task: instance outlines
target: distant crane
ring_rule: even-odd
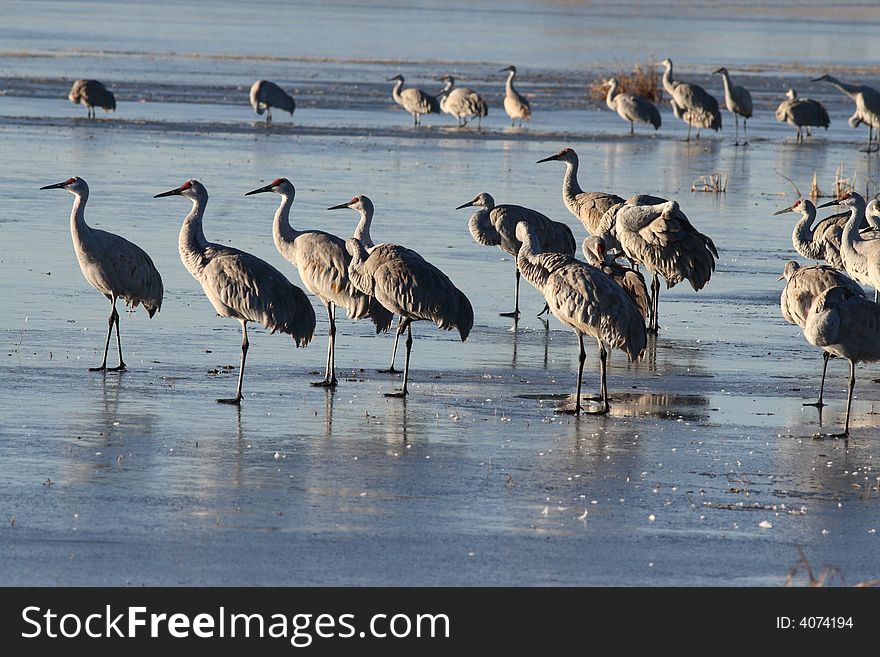
[[[352,238],[346,241],[346,248],[352,258],[349,268],[350,278],[355,287],[365,294],[373,296],[385,307],[402,318],[397,332],[407,331],[406,352],[402,391],[386,393],[386,397],[405,397],[408,393],[408,380],[411,351],[413,342],[411,326],[412,322],[422,320],[432,321],[440,328],[446,330],[457,329],[462,341],[466,340],[473,326],[474,316],[470,301],[451,281],[443,272],[423,259],[418,253],[398,245],[385,243],[377,245],[369,254],[359,240]]]
[[[376,332],[387,331],[393,319],[392,314],[374,298],[362,293],[354,287],[349,278],[348,268],[351,258],[345,249],[344,240],[327,232],[316,230],[298,231],[290,225],[289,216],[295,196],[295,188],[287,178],[278,178],[266,186],[245,193],[249,195],[270,192],[280,195],[281,202],[275,214],[273,225],[273,236],[276,247],[283,257],[296,267],[306,288],[321,300],[328,313],[329,328],[327,361],[324,379],[311,385],[325,387],[334,387],[338,384],[335,372],[335,344],[336,330],[335,313],[337,305],[343,307],[350,319],[370,318],[376,328]]]
[[[814,301],[823,292],[834,287],[843,287],[849,290],[852,294],[864,297],[864,292],[858,284],[842,272],[826,265],[816,265],[802,268],[796,261],[787,261],[783,273],[778,280],[787,280],[780,298],[780,307],[782,315],[786,322],[796,325],[802,329],[806,327],[808,316]],[[815,406],[820,409],[825,406],[823,400],[825,380],[830,352],[823,351],[823,366],[818,401],[813,403],[805,403],[804,406]]]
[[[515,66],[511,65],[498,72],[509,72],[505,87],[504,108],[506,112],[511,119],[511,126],[515,126],[518,120],[521,127],[524,121],[530,121],[531,113],[529,101],[515,89],[513,82],[517,74],[517,70]]]
[[[527,222],[519,222],[515,234],[522,244],[517,261],[518,267],[524,277],[543,294],[552,314],[577,334],[580,347],[577,385],[574,409],[563,412],[577,414],[584,410],[581,401],[581,383],[586,354],[583,341],[584,335],[592,336],[598,341],[600,362],[600,393],[602,405],[598,413],[603,414],[609,411],[607,384],[607,348],[617,348],[625,352],[632,363],[641,356],[647,341],[645,323],[637,307],[620,286],[608,275],[565,254],[543,252],[535,230]]]
[[[722,76],[725,92],[725,101],[727,109],[734,114],[736,129],[735,145],[739,145],[738,130],[738,120],[739,116],[743,116],[744,120],[744,144],[748,144],[747,129],[747,120],[752,117],[753,109],[753,105],[750,92],[744,87],[732,84],[728,71],[724,66],[713,72]]]
[[[836,78],[826,74],[812,81],[814,82],[823,81],[830,83],[853,100],[856,106],[855,112],[848,120],[850,127],[856,128],[863,123],[869,127],[869,131],[867,151],[872,152],[880,148],[880,143],[874,146],[873,141],[874,130],[878,129],[878,142],[880,142],[880,92],[873,88],[865,85],[854,85],[842,82]]]
[[[219,403],[239,405],[242,399],[242,383],[249,344],[246,327],[248,322],[258,322],[273,333],[279,331],[290,335],[297,347],[306,345],[312,340],[316,324],[314,309],[303,291],[291,283],[274,267],[253,255],[228,246],[207,241],[202,228],[203,216],[209,197],[204,186],[196,180],[188,180],[179,187],[156,195],[155,198],[179,195],[192,201],[192,209],[184,219],[179,238],[179,253],[184,266],[199,283],[217,313],[221,316],[236,319],[241,323],[243,337],[242,342],[240,368],[236,397],[229,399],[217,399]]]
[[[148,254],[135,244],[118,235],[88,226],[84,217],[84,211],[89,195],[89,187],[82,178],[72,177],[63,182],[45,186],[39,189],[64,189],[74,195],[75,199],[71,213],[70,228],[74,247],[81,270],[89,284],[104,295],[111,302],[111,313],[108,320],[108,331],[102,363],[99,367],[88,368],[92,371],[124,371],[126,367],[122,353],[119,329],[119,315],[115,306],[117,299],[122,298],[132,309],[142,304],[150,318],[161,308],[164,291],[161,277]],[[106,367],[110,340],[115,325],[119,358],[119,366],[112,368]]]
[[[477,118],[478,122],[478,128],[481,128],[481,119],[488,115],[488,106],[485,100],[477,93],[466,87],[455,87],[455,79],[448,75],[440,79],[446,84],[439,94],[440,102],[440,109],[444,112],[449,114],[457,119],[459,128],[465,127],[470,119]]]
[[[88,111],[87,115],[89,119],[95,119],[95,107],[100,107],[108,112],[116,110],[116,102],[114,94],[106,88],[102,82],[96,80],[84,79],[79,79],[74,82],[69,93],[68,98],[72,103],[85,105]]]
[[[630,123],[630,134],[634,134],[634,121],[654,126],[655,131],[661,126],[662,121],[659,111],[653,103],[643,96],[619,91],[619,83],[616,77],[612,77],[605,83],[608,87],[606,98],[606,104],[611,110],[616,112],[621,118]]]
[[[287,112],[292,116],[294,113],[296,104],[293,98],[278,85],[270,81],[264,80],[258,80],[251,86],[249,94],[250,103],[257,115],[262,115],[264,111],[267,113],[266,122],[268,123],[272,122],[271,108],[274,107]]]
[[[712,239],[696,230],[675,201],[664,201],[655,197],[635,197],[639,205],[629,201],[609,210],[608,214],[614,217],[616,232],[624,253],[630,260],[644,265],[652,275],[650,316],[648,330],[651,334],[658,332],[659,298],[660,286],[658,276],[663,275],[668,289],[687,279],[694,290],[699,291],[707,284],[714,270],[718,254]],[[652,198],[658,202],[650,204]]]
[[[687,141],[689,141],[691,127],[695,127],[697,131],[697,139],[699,139],[701,128],[709,128],[715,131],[721,130],[722,120],[717,100],[707,92],[699,85],[673,80],[673,65],[671,60],[667,58],[660,63],[666,68],[662,79],[664,88],[671,97],[670,103],[675,116],[685,121],[688,126],[688,132]]]
[[[437,98],[417,88],[402,89],[405,80],[403,76],[399,74],[386,81],[397,81],[392,91],[392,97],[395,102],[407,111],[412,114],[414,121],[414,126],[420,126],[420,115],[436,113],[440,113],[440,104]]]
[[[480,193],[470,201],[455,208],[476,207],[480,209],[472,215],[468,224],[471,235],[476,242],[485,246],[495,246],[514,257],[516,270],[515,309],[511,312],[502,312],[500,316],[519,318],[519,302],[520,272],[516,264],[516,258],[522,245],[515,232],[518,222],[525,222],[534,229],[546,251],[561,253],[573,257],[576,247],[575,239],[569,227],[561,222],[555,222],[537,211],[517,205],[505,204],[496,206],[493,197],[487,193]]]
[[[777,108],[775,115],[777,121],[787,123],[797,128],[797,143],[803,143],[803,135],[802,128],[807,127],[807,135],[811,137],[811,127],[822,127],[827,130],[830,124],[830,120],[827,110],[820,102],[809,98],[802,99],[798,97],[796,91],[790,88],[786,93],[786,98]]]
[[[864,298],[845,287],[834,287],[821,293],[813,303],[804,328],[804,334],[808,342],[850,362],[850,374],[845,425],[844,430],[839,436],[848,438],[851,406],[855,382],[855,367],[858,362],[874,362],[880,359],[880,305]]]
[[[582,252],[588,264],[602,271],[615,280],[633,301],[646,323],[648,319],[649,307],[649,297],[646,283],[642,274],[635,269],[625,267],[610,258],[604,240],[597,236],[589,236],[582,241]]]

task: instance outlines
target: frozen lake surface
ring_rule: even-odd
[[[831,88],[808,80],[826,69],[878,87],[880,51],[859,4],[830,11],[821,3],[756,4],[721,15],[689,1],[654,4],[519,2],[500,12],[493,3],[265,3],[255,12],[221,1],[146,31],[166,8],[130,3],[87,3],[60,20],[54,2],[5,2],[0,59],[0,286],[0,409],[0,584],[341,585],[779,585],[803,549],[814,568],[836,565],[849,583],[877,577],[880,552],[880,368],[860,365],[849,442],[812,437],[843,425],[847,364],[831,362],[823,417],[802,402],[815,400],[822,358],[779,313],[779,276],[791,257],[794,215],[771,216],[795,200],[784,173],[806,191],[815,172],[822,190],[830,191],[838,165],[875,193],[880,158],[858,152],[866,134],[846,126],[852,103]],[[211,193],[204,224],[207,238],[253,252],[300,282],[271,242],[276,197],[242,195],[280,175],[297,185],[292,225],[350,235],[358,216],[324,209],[366,193],[375,203],[374,239],[404,243],[444,270],[474,303],[476,322],[467,344],[423,322],[415,324],[411,396],[406,402],[381,396],[400,380],[374,370],[387,366],[392,340],[340,315],[335,392],[308,386],[324,368],[327,322],[318,302],[316,339],[298,351],[288,338],[253,329],[241,412],[213,401],[234,392],[240,339],[238,323],[218,317],[178,258],[177,236],[188,202],[150,197],[197,177]],[[611,355],[611,415],[570,418],[553,412],[575,386],[577,339],[556,320],[537,319],[541,297],[524,281],[519,327],[497,314],[512,305],[514,263],[504,252],[475,244],[466,229],[470,211],[453,209],[483,190],[568,223],[579,242],[586,232],[560,201],[563,165],[534,163],[568,145],[579,151],[584,189],[654,194],[677,199],[694,224],[715,240],[721,258],[709,286],[695,294],[686,284],[661,293],[661,332],[642,362],[629,367],[620,351]],[[663,105],[663,128],[630,136],[619,118],[585,97],[585,87],[599,75],[648,60],[672,56],[678,72],[721,96],[720,80],[708,74],[722,64],[752,88],[756,103],[749,147],[734,148],[729,113],[724,133],[685,144],[685,126]],[[157,316],[121,313],[128,373],[88,373],[100,361],[108,307],[80,274],[68,231],[71,195],[37,188],[76,174],[89,182],[88,223],[126,236],[150,253],[166,284],[165,304]],[[457,130],[449,116],[429,116],[420,131],[391,103],[389,77],[398,72],[428,89],[447,71],[486,94],[491,108],[482,132]],[[828,103],[833,126],[801,147],[771,113],[788,85]],[[267,128],[246,105],[247,87],[260,76],[294,89],[298,110]],[[118,94],[118,112],[91,123],[65,99],[71,78],[101,78]],[[516,63],[535,112],[528,128],[511,130],[501,108],[504,65]],[[718,171],[729,176],[726,194],[692,193],[693,180]],[[645,47],[618,36],[657,29],[669,40]],[[595,345],[589,345],[583,390],[598,390]],[[841,37],[854,47],[839,55]]]

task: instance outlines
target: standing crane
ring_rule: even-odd
[[[348,268],[351,258],[345,248],[344,240],[334,235],[318,230],[299,231],[291,226],[289,216],[295,196],[295,188],[287,178],[277,178],[266,186],[247,192],[245,196],[270,192],[278,194],[282,199],[274,217],[273,236],[276,247],[283,257],[296,267],[304,286],[324,304],[328,314],[329,327],[327,361],[324,379],[311,385],[323,387],[335,387],[337,383],[335,368],[336,306],[344,308],[350,320],[369,317],[376,327],[376,332],[387,331],[393,318],[390,312],[371,296],[363,294],[353,286],[349,278]]]
[[[96,119],[94,107],[100,107],[108,112],[116,110],[116,102],[114,94],[106,88],[102,82],[96,80],[80,79],[74,82],[69,93],[68,98],[72,103],[85,105],[87,108],[87,115],[89,119]]]
[[[386,81],[397,81],[392,91],[392,97],[394,101],[408,112],[412,114],[414,121],[414,126],[420,126],[420,115],[436,113],[440,113],[440,104],[437,98],[417,88],[402,89],[405,81],[404,77],[399,74]]]
[[[268,123],[272,122],[271,108],[274,107],[287,112],[292,116],[294,113],[296,104],[293,98],[278,85],[270,81],[264,80],[258,80],[251,86],[249,94],[250,103],[257,115],[262,115],[264,111],[267,113],[266,122]]]
[[[314,309],[303,291],[291,283],[275,268],[252,254],[224,245],[206,241],[202,225],[208,194],[204,186],[196,180],[187,180],[180,187],[155,195],[154,199],[176,195],[185,197],[192,202],[192,208],[185,218],[179,236],[179,253],[184,266],[201,285],[204,292],[218,315],[239,320],[242,328],[241,360],[236,396],[230,399],[217,399],[219,403],[239,405],[242,399],[242,385],[248,348],[247,322],[258,322],[273,333],[279,331],[290,335],[297,347],[306,345],[312,340],[316,324]]]
[[[847,359],[850,364],[850,373],[846,417],[844,430],[839,436],[848,438],[851,406],[855,382],[855,367],[858,362],[874,362],[880,359],[880,305],[864,298],[845,287],[834,287],[823,292],[815,299],[804,328],[804,334],[808,342],[838,357]]]
[[[573,258],[576,247],[575,239],[569,227],[561,222],[555,222],[537,211],[517,205],[505,204],[496,206],[493,197],[487,193],[480,193],[470,201],[455,208],[476,207],[480,209],[471,216],[468,225],[471,235],[476,242],[485,246],[495,246],[514,257],[516,270],[515,309],[511,312],[502,312],[499,316],[518,318],[520,314],[519,305],[520,272],[515,260],[522,245],[516,234],[517,223],[524,222],[529,224],[538,236],[544,249],[550,252],[562,253]]]
[[[610,276],[565,254],[543,252],[536,231],[527,222],[519,222],[515,234],[522,244],[518,255],[517,264],[524,277],[543,294],[552,314],[577,334],[580,346],[575,408],[563,412],[577,414],[584,410],[581,401],[581,382],[586,354],[583,341],[585,334],[593,337],[598,341],[600,362],[600,393],[602,406],[597,414],[608,413],[610,408],[607,389],[607,348],[617,348],[626,353],[631,363],[640,358],[647,341],[645,323],[637,307],[626,293]]]
[[[643,275],[635,269],[624,267],[609,257],[604,239],[597,236],[589,236],[582,241],[582,252],[587,263],[591,266],[599,269],[612,278],[623,289],[636,305],[645,322],[648,320],[649,300],[647,287]]]
[[[448,75],[440,79],[446,84],[439,94],[441,110],[457,119],[459,128],[465,127],[470,119],[477,118],[479,130],[481,127],[481,119],[488,115],[488,106],[485,100],[477,93],[466,87],[455,87],[455,79]]]
[[[854,85],[843,82],[827,74],[811,81],[815,82],[822,81],[830,83],[853,100],[856,106],[855,113],[847,120],[850,126],[855,129],[864,122],[869,128],[867,152],[872,152],[880,148],[880,92],[873,88],[865,85]],[[873,137],[875,128],[878,130],[878,144],[874,146]]]
[[[613,216],[606,216],[606,212],[612,207],[625,202],[623,198],[614,194],[602,192],[584,192],[578,182],[578,172],[579,160],[575,150],[567,147],[556,154],[536,161],[540,163],[552,161],[562,161],[567,165],[563,181],[562,194],[564,203],[568,209],[584,226],[589,234],[602,237],[608,249],[619,251],[621,247],[616,235]]]
[[[808,259],[823,261],[835,269],[844,269],[844,264],[840,253],[843,231],[850,216],[850,212],[836,214],[822,220],[812,228],[817,212],[816,206],[809,199],[798,199],[795,203],[784,209],[775,212],[774,216],[790,213],[801,213],[801,218],[795,225],[792,235],[792,242],[795,249],[800,255]]]
[[[797,127],[797,136],[796,143],[803,143],[803,127],[807,127],[807,135],[811,137],[811,127],[822,127],[827,130],[830,124],[830,120],[827,110],[820,102],[809,98],[800,99],[794,89],[789,88],[786,93],[786,99],[778,107],[775,113],[776,120]]]
[[[661,116],[658,109],[650,100],[643,96],[619,91],[619,83],[616,77],[612,77],[605,83],[608,87],[606,98],[606,104],[610,110],[615,111],[621,118],[630,123],[630,134],[634,134],[634,125],[635,121],[653,126],[656,131],[662,124]]]
[[[796,325],[803,330],[806,326],[811,307],[821,293],[833,287],[844,287],[853,294],[864,297],[864,292],[858,284],[842,272],[826,265],[816,265],[802,268],[796,261],[787,261],[783,273],[778,280],[787,280],[780,298],[780,307],[782,315],[786,322]],[[830,351],[823,351],[823,367],[818,400],[814,403],[805,403],[804,406],[815,406],[820,409],[824,407],[823,397],[828,361],[831,355]]]
[[[64,189],[75,196],[71,214],[70,227],[73,244],[82,273],[89,284],[104,295],[111,302],[111,311],[108,321],[108,330],[102,363],[99,367],[88,368],[92,371],[124,371],[127,367],[123,359],[119,329],[119,316],[115,303],[119,297],[133,309],[142,304],[151,319],[161,308],[164,291],[161,277],[148,254],[135,244],[118,235],[91,227],[85,222],[84,211],[89,195],[89,187],[82,178],[73,177],[62,182],[41,187],[40,190],[55,189]],[[112,368],[107,368],[107,358],[111,336],[115,325],[119,358],[119,366]]]
[[[408,393],[408,380],[411,351],[413,342],[411,325],[413,321],[426,320],[432,321],[443,330],[457,329],[462,341],[466,340],[473,326],[474,316],[470,301],[441,270],[426,261],[417,253],[399,245],[385,243],[375,246],[369,254],[359,240],[352,238],[346,241],[346,248],[352,257],[349,267],[350,278],[355,287],[365,294],[373,296],[385,307],[402,318],[397,332],[407,331],[406,352],[402,391],[386,393],[386,397],[406,397]]]
[[[724,66],[713,72],[722,76],[725,93],[725,101],[728,111],[734,114],[736,129],[735,145],[739,145],[738,132],[738,120],[739,116],[743,116],[744,120],[744,144],[748,144],[747,129],[747,120],[752,117],[753,109],[753,105],[750,92],[744,87],[732,84],[728,71]]]
[[[709,128],[715,131],[721,130],[722,120],[717,100],[698,85],[679,81],[673,79],[673,65],[671,60],[667,58],[660,63],[666,68],[662,79],[664,88],[671,98],[670,102],[674,115],[687,123],[688,127],[687,141],[689,141],[691,127],[695,127],[697,131],[697,139],[699,139],[701,128]]]
[[[718,254],[712,239],[696,230],[675,201],[664,201],[652,204],[646,202],[652,197],[639,197],[642,204],[627,202],[609,210],[608,214],[613,216],[618,237],[625,255],[633,262],[643,264],[652,275],[650,316],[648,332],[657,333],[660,328],[658,322],[659,310],[660,274],[664,277],[668,289],[687,279],[695,291],[701,290],[708,282],[714,270]]]
[[[517,74],[517,70],[515,66],[511,65],[498,72],[509,72],[505,87],[504,108],[506,112],[511,119],[511,126],[515,126],[518,119],[521,128],[524,121],[530,121],[531,113],[529,101],[515,89],[513,82]]]
[[[854,279],[863,284],[869,285],[875,289],[875,303],[880,293],[880,240],[872,234],[867,235],[867,239],[861,234],[860,229],[866,219],[866,206],[864,198],[856,192],[850,192],[847,197],[830,201],[819,206],[821,208],[833,205],[841,205],[850,209],[850,214],[843,231],[840,252],[845,269]]]

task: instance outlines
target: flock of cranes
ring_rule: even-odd
[[[444,87],[436,94],[414,87],[404,88],[405,78],[399,74],[387,80],[395,83],[392,89],[392,99],[413,117],[414,128],[421,125],[421,116],[443,112],[455,118],[461,129],[474,119],[482,126],[482,118],[488,115],[488,103],[480,94],[466,87],[456,87],[454,78],[449,75],[439,78]],[[673,77],[673,62],[667,58],[660,63],[664,68],[662,83],[664,91],[668,94],[673,115],[688,125],[687,141],[693,127],[699,140],[701,129],[722,130],[722,118],[718,101],[701,86]],[[868,127],[868,153],[880,149],[880,92],[868,86],[848,84],[828,75],[823,75],[812,82],[827,82],[852,99],[856,110],[848,120],[849,127],[856,128],[864,124]],[[776,120],[797,127],[797,143],[802,142],[804,128],[809,136],[813,127],[829,128],[830,120],[827,110],[816,100],[799,98],[794,89],[789,89],[775,112]],[[651,100],[639,95],[621,91],[619,79],[612,78],[607,81],[606,106],[630,124],[630,134],[636,122],[659,128],[662,123],[660,112]],[[722,67],[712,72],[722,77],[725,106],[735,119],[735,143],[739,145],[739,118],[743,118],[744,144],[748,143],[747,123],[754,113],[751,93],[744,87],[733,83],[727,69]],[[267,123],[272,121],[272,107],[294,114],[296,104],[294,98],[277,84],[266,80],[257,80],[249,90],[250,103],[257,115],[265,113]],[[89,119],[95,118],[95,106],[114,112],[117,104],[114,95],[99,80],[75,80],[68,97],[70,102],[87,106]],[[532,119],[530,101],[513,86],[518,69],[512,65],[500,70],[508,74],[505,84],[503,106],[514,127]]]

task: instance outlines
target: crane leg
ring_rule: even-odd
[[[634,124],[632,120],[630,122],[630,134],[633,135],[634,133]]]
[[[820,386],[818,401],[811,403],[804,403],[803,406],[816,406],[820,411],[825,405],[823,402],[824,386],[830,353],[826,351],[823,354],[823,368]]]
[[[747,118],[744,118],[744,140],[743,144],[746,145],[748,144],[747,127]]]
[[[249,347],[249,343],[246,328],[246,321],[241,321],[243,338],[241,348],[241,352],[240,369],[238,381],[236,397],[231,399],[217,399],[218,403],[234,405],[240,405],[242,398],[242,386],[247,352]]]
[[[122,359],[121,345],[118,326],[119,316],[115,306],[116,301],[116,297],[111,298],[111,312],[108,321],[108,331],[105,343],[105,348],[101,366],[97,367],[89,368],[89,371],[122,371],[126,369],[125,364]],[[109,347],[109,343],[113,332],[114,326],[116,326],[117,341],[119,350],[120,364],[115,368],[107,368],[106,364]]]
[[[267,116],[266,122],[271,124],[272,120],[271,109],[268,105],[266,108]]]
[[[328,312],[329,326],[327,360],[325,370],[325,376],[322,381],[312,382],[311,385],[317,387],[335,387],[338,382],[335,373],[335,339],[336,335],[335,312],[335,306],[332,302],[328,301],[326,307]]]
[[[499,313],[499,316],[508,317],[519,318],[520,314],[519,305],[519,299],[520,281],[521,275],[519,270],[517,266],[515,274],[516,274],[515,297],[515,307],[514,311],[509,312],[505,312]]]
[[[738,116],[735,112],[734,114],[735,120],[735,145],[739,145],[738,132]]]
[[[406,351],[403,380],[403,390],[385,394],[386,397],[403,398],[407,397],[408,391],[407,387],[408,381],[408,375],[410,363],[411,350],[413,342],[411,327],[412,320],[406,319],[408,320],[402,320],[400,324],[407,330]]]
[[[386,369],[377,370],[378,373],[400,373],[394,366],[399,339],[402,329],[403,318],[398,316],[398,325],[395,334],[390,367]]]
[[[581,391],[583,370],[586,357],[586,353],[583,340],[583,334],[578,333],[579,345],[579,359],[575,401],[575,405],[573,409],[563,409],[559,412],[572,415],[577,415],[584,410],[581,404]]]
[[[659,297],[660,285],[658,277],[655,272],[652,277],[651,287],[649,324],[647,328],[647,332],[656,334],[659,330],[658,318],[659,304]]]
[[[849,426],[851,410],[851,406],[855,382],[855,362],[850,360],[850,377],[848,389],[848,397],[844,431],[840,434],[838,434],[834,437],[838,437],[849,438]]]
[[[599,343],[600,351],[600,372],[602,409],[595,414],[607,414],[610,409],[608,398],[607,381],[607,351],[600,339]]]

